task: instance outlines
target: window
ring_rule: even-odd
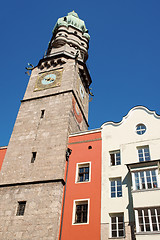
[[[118,151],[112,152],[110,153],[111,165],[112,166],[116,165],[120,165],[121,164],[120,151],[119,149]]]
[[[111,219],[111,237],[114,238],[119,237],[123,237],[124,235],[124,218],[122,214],[117,214],[119,215],[114,215],[110,217]]]
[[[41,118],[45,117],[44,116],[45,110],[41,110]]]
[[[77,171],[76,182],[89,182],[90,180],[90,163],[79,163],[77,166]]]
[[[26,201],[20,201],[19,203],[18,201],[18,205],[17,214],[15,215],[20,216],[24,215],[24,214],[26,203]]]
[[[139,162],[147,161],[151,160],[150,159],[149,147],[147,146],[144,147],[140,148],[139,147],[138,152]]]
[[[157,170],[148,170],[146,171],[134,172],[134,181],[135,183],[134,190],[145,189],[157,188],[158,187],[157,176]]]
[[[86,223],[84,224],[88,223],[89,207],[89,200],[76,200],[74,203],[74,209],[73,214],[74,218],[73,220],[73,224],[81,224]]]
[[[143,135],[146,131],[146,126],[143,124],[138,124],[136,127],[136,133],[139,135]]]
[[[121,179],[113,179],[115,180],[110,180],[111,192],[111,198],[122,197],[122,184]]]
[[[160,231],[160,207],[156,208],[152,208],[148,209],[149,208],[144,209],[141,209],[135,210],[136,222],[136,226],[137,232],[145,232]]]
[[[37,152],[32,152],[32,154],[31,163],[35,163],[33,162],[35,161]]]

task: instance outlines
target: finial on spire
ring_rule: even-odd
[[[68,16],[71,15],[75,17],[79,18],[77,13],[73,10],[73,11],[68,13]]]

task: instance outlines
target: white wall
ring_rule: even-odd
[[[124,221],[127,222],[132,221],[134,217],[133,213],[133,209],[131,191],[131,178],[127,168],[126,164],[138,162],[138,154],[137,147],[149,145],[151,160],[155,160],[160,159],[160,116],[156,115],[156,113],[149,110],[141,105],[130,110],[127,116],[124,117],[120,123],[107,122],[102,125],[102,189],[101,212],[101,224],[110,223],[109,214],[112,213],[124,212]],[[122,197],[116,198],[110,198],[110,188],[109,179],[117,177],[122,177]],[[110,151],[118,150],[120,149],[121,155],[121,165],[115,166],[110,166]],[[138,135],[136,132],[136,125],[140,124],[140,123],[144,124],[147,128],[145,133],[142,135]],[[141,200],[143,197],[141,194]],[[130,217],[128,216],[130,211]],[[149,193],[152,194],[152,191]]]

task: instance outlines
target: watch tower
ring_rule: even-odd
[[[0,239],[7,240],[13,239],[34,240],[42,239],[47,240],[53,239],[58,240],[63,193],[64,183],[65,185],[64,177],[68,134],[88,129],[88,116],[89,86],[92,82],[85,63],[88,57],[88,53],[89,35],[84,22],[79,18],[77,14],[73,11],[66,16],[58,19],[53,31],[52,37],[45,55],[38,64],[32,71],[26,91],[23,99],[20,108],[11,137],[0,175],[0,204],[1,216]]]

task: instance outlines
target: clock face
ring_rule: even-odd
[[[77,83],[77,92],[79,96],[82,103],[83,105],[85,102],[85,96],[86,98],[85,93],[86,95],[85,89],[81,80],[80,76],[78,76]]]
[[[80,86],[80,90],[79,88],[81,98],[83,99],[84,97],[85,91],[81,83]]]
[[[49,74],[45,76],[41,81],[41,82],[43,85],[47,85],[53,83],[56,79],[56,75],[54,74]]]
[[[46,89],[60,86],[61,82],[62,74],[63,69],[59,69],[57,70],[52,70],[52,71],[39,74],[38,79],[37,79],[34,91],[37,91]]]

